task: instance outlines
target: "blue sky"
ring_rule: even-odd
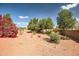
[[[38,4],[32,3],[15,3],[17,4],[13,3],[0,3],[0,14],[3,14],[10,13],[13,21],[17,26],[22,27],[26,27],[28,23],[31,19],[35,17],[38,18],[44,18],[51,17],[55,25],[56,25],[56,19],[58,12],[62,9],[67,9],[73,12],[75,17],[76,17],[78,21],[79,19],[79,4],[74,4],[70,5],[72,4],[58,3],[60,4],[56,3],[58,4],[52,3],[40,3],[42,4],[36,3]]]

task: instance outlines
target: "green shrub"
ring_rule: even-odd
[[[51,41],[53,41],[53,42],[58,44],[60,41],[60,36],[56,33],[52,32],[49,36],[50,36]]]
[[[38,19],[37,18],[33,18],[32,21],[31,19],[28,25],[28,29],[32,31],[36,31],[38,28]]]

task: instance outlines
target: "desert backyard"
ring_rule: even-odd
[[[77,43],[77,42],[70,39],[71,40],[61,40],[59,44],[51,43],[47,42],[47,39],[46,38],[50,39],[49,38],[46,34],[37,34],[29,33],[28,30],[25,29],[22,33],[18,32],[18,34],[16,38],[0,38],[0,55],[3,56],[21,56],[19,55],[24,56],[35,56],[33,55],[38,56],[47,56],[45,55],[49,56],[53,55],[52,56],[54,55],[55,56],[65,55],[63,56],[67,55],[65,56],[73,55],[71,56],[77,55],[78,57],[79,53],[79,43]]]
[[[0,4],[0,12],[1,10],[0,15],[0,56],[79,56],[79,12],[78,14],[79,10],[79,4],[68,4],[64,3],[62,4],[60,3],[61,4],[54,3],[56,4],[50,3],[51,4],[47,3],[45,4],[43,3],[39,4],[41,3],[36,4],[38,3],[31,4],[31,3],[26,4],[28,3],[20,4],[22,3],[16,4],[18,3],[11,4],[4,3]],[[75,6],[70,8],[68,8],[70,7],[66,8],[68,6]],[[10,13],[7,13],[8,12]]]

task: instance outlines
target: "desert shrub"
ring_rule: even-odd
[[[56,33],[53,32],[49,34],[51,41],[53,41],[53,42],[58,44],[60,41],[60,36]]]

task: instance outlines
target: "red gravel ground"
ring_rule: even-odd
[[[15,38],[0,38],[0,55],[3,56],[28,56],[26,55],[33,56],[52,56],[50,55],[59,56],[59,55],[66,56],[64,55],[69,56],[70,55],[71,56],[75,55],[79,55],[79,43],[76,42],[72,40],[62,40],[61,39],[60,44],[50,43],[45,40],[50,38],[46,35],[44,34],[38,34],[28,33],[27,34],[28,30],[24,30],[24,31],[21,36],[19,33],[18,36]]]

